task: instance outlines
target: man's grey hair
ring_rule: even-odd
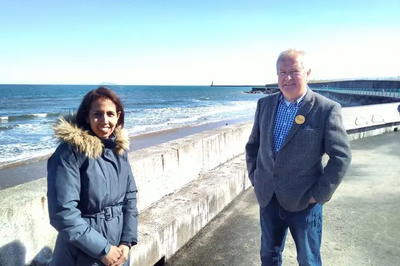
[[[301,59],[302,68],[305,69],[308,67],[306,57],[307,59],[306,53],[305,51],[294,49],[288,49],[282,52],[281,52],[277,60],[276,65],[277,72],[279,71],[278,68],[279,63],[284,59],[290,58],[294,58],[298,56],[301,56],[302,60]]]

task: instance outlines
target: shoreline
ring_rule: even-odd
[[[217,128],[224,126],[252,120],[252,118],[238,118],[236,119],[230,119],[214,122],[197,125],[191,125],[178,128],[170,129],[138,135],[130,138],[130,152],[139,150],[174,140],[205,131]],[[25,183],[44,177],[46,177],[47,173],[46,164],[47,166],[47,159],[52,155],[50,155],[37,157],[19,162],[9,164],[0,168],[0,190],[12,187],[20,184]]]

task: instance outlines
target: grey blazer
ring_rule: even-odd
[[[276,115],[281,93],[272,94],[258,100],[253,127],[246,148],[246,158],[248,174],[260,206],[265,207],[275,193],[281,206],[288,211],[298,211],[306,209],[312,196],[318,203],[323,204],[330,200],[334,192],[340,184],[351,161],[351,152],[346,131],[342,123],[341,106],[337,103],[312,91],[309,87],[304,100],[298,111],[297,115],[302,115],[306,118],[303,124],[298,124],[294,122],[280,150],[275,157],[273,152],[274,144],[273,134]],[[325,153],[330,157],[326,167],[322,166],[322,157]]]

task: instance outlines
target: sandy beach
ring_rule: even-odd
[[[140,135],[131,138],[130,150],[134,151],[138,150],[184,137],[190,135],[213,129],[224,126],[246,121],[250,119],[234,119],[232,120],[227,120],[199,125],[190,126],[162,131]],[[0,189],[4,189],[38,179],[46,176],[47,172],[46,168],[47,158],[51,155],[43,157],[39,157],[31,160],[5,166],[4,168],[0,169]]]

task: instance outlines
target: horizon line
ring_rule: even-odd
[[[182,84],[178,85],[170,84],[166,85],[166,84],[161,85],[161,84],[156,85],[154,84],[116,84],[110,83],[106,84],[80,83],[82,84],[74,83],[0,83],[0,85],[50,85],[73,86],[99,86],[97,87],[104,86],[201,86],[208,87],[206,86],[215,87],[244,87],[259,86],[263,86],[273,84],[277,84],[277,82],[268,83],[255,85],[243,84],[211,84],[213,85],[207,84],[196,84],[198,85],[190,84]],[[400,81],[400,76],[396,77],[384,77],[350,78],[328,79],[312,79],[308,81],[308,83],[323,82],[327,82],[350,81],[358,81],[362,80],[369,81]],[[102,83],[107,83],[106,81]]]

